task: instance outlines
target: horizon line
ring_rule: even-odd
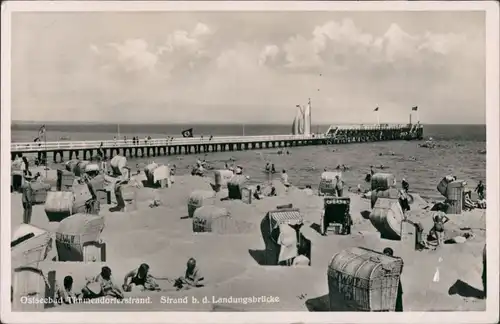
[[[191,125],[195,126],[204,125],[253,125],[291,125],[291,123],[279,122],[264,122],[260,123],[256,122],[241,123],[233,122],[173,122],[166,123],[150,122],[111,122],[89,121],[37,121],[11,120],[11,126],[22,125],[42,125],[46,124],[59,125],[132,125],[159,125],[157,126],[166,125]],[[326,123],[310,124],[316,126],[343,125],[350,125],[354,124],[359,125],[365,125],[378,124],[376,123],[363,123],[343,122],[337,123],[334,122],[330,123]],[[486,126],[488,123],[421,123],[421,125],[463,125]],[[379,124],[409,124],[406,122],[383,122]]]

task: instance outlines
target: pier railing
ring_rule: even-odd
[[[149,140],[141,139],[135,142],[131,139],[123,140],[89,141],[69,141],[45,142],[11,143],[11,152],[16,152],[20,151],[27,152],[66,150],[96,149],[100,147],[104,148],[123,147],[150,146],[172,146],[202,144],[225,144],[238,143],[261,142],[267,142],[289,140],[307,140],[315,138],[323,138],[327,135],[321,134],[316,135],[270,135],[260,136],[227,136],[209,137],[171,138],[153,139]]]
[[[223,136],[211,137],[207,136],[203,137],[199,136],[186,138],[182,137],[172,137],[156,139],[140,139],[135,141],[128,139],[97,141],[64,141],[11,143],[11,153],[26,152],[61,151],[83,150],[103,148],[103,149],[153,146],[155,147],[164,146],[200,145],[217,144],[233,144],[281,141],[297,141],[330,138],[335,138],[337,134],[354,131],[389,131],[408,130],[416,128],[422,128],[422,125],[396,124],[389,124],[367,125],[332,125],[325,134],[297,135],[272,135],[250,136]]]

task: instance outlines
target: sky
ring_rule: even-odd
[[[292,123],[297,104],[305,104],[312,98],[312,124],[344,123],[407,122],[413,105],[420,108],[412,117],[426,123],[485,124],[485,16],[483,12],[331,12],[48,12],[12,14],[12,119],[23,121],[48,121],[146,123]],[[372,110],[380,106],[378,115]]]

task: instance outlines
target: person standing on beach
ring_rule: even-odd
[[[339,175],[337,175],[335,176],[336,180],[335,188],[337,196],[338,197],[342,197],[343,195],[344,182],[341,180]]]
[[[444,231],[445,233],[444,224],[446,224],[449,220],[449,218],[441,211],[440,211],[435,214],[433,218],[434,222],[434,225],[430,232],[433,233],[436,238],[437,242],[437,246],[440,246],[444,244]]]
[[[23,223],[26,224],[30,224],[31,222],[32,213],[33,199],[33,191],[32,187],[31,182],[33,179],[32,175],[27,174],[23,176],[25,180],[22,189],[22,203],[24,211],[23,214]]]
[[[419,222],[415,223],[413,223],[413,224],[415,228],[415,250],[418,251],[423,251],[423,250],[428,248],[427,242],[424,240],[423,235],[424,228],[422,224]]]
[[[401,266],[399,280],[398,284],[398,288],[396,300],[395,312],[403,312],[403,291],[401,281],[401,276],[403,269],[403,263]],[[392,249],[388,247],[383,250],[383,254],[392,257],[394,257],[394,253]]]
[[[482,200],[484,199],[485,195],[484,196],[485,188],[484,184],[481,179],[475,189],[475,192],[477,192],[479,199]]]
[[[288,173],[287,175],[286,170],[284,170],[282,171],[281,180],[284,186],[288,188],[290,185],[289,181],[288,180]]]
[[[24,166],[24,171],[23,169],[24,174],[30,174],[29,167],[29,163],[26,157],[27,156],[23,156],[22,159]]]
[[[370,173],[372,177],[375,173],[374,169],[373,171],[373,166],[370,166]]]

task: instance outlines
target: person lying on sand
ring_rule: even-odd
[[[466,232],[445,241],[446,244],[462,244],[469,240],[473,239],[475,237],[474,233],[468,232]]]
[[[179,278],[175,280],[174,287],[178,290],[185,290],[196,287],[204,287],[204,278],[196,264],[196,260],[194,258],[190,258],[187,263],[186,271],[184,276]]]
[[[58,287],[56,294],[56,298],[59,305],[63,304],[61,303],[68,304],[73,304],[80,296],[81,295],[76,293],[72,291],[73,285],[73,278],[70,276],[66,276],[63,281],[63,287]]]
[[[125,275],[124,280],[122,287],[125,292],[133,291],[134,287],[138,287],[142,291],[147,290],[151,291],[155,291],[160,290],[160,288],[155,279],[149,272],[149,265],[143,262],[137,269],[133,269]]]
[[[118,299],[123,299],[124,296],[122,291],[113,283],[112,277],[112,273],[110,268],[106,266],[101,268],[101,273],[94,278],[89,281],[86,286],[82,290],[83,298],[96,298],[105,296],[109,296],[114,297]]]

